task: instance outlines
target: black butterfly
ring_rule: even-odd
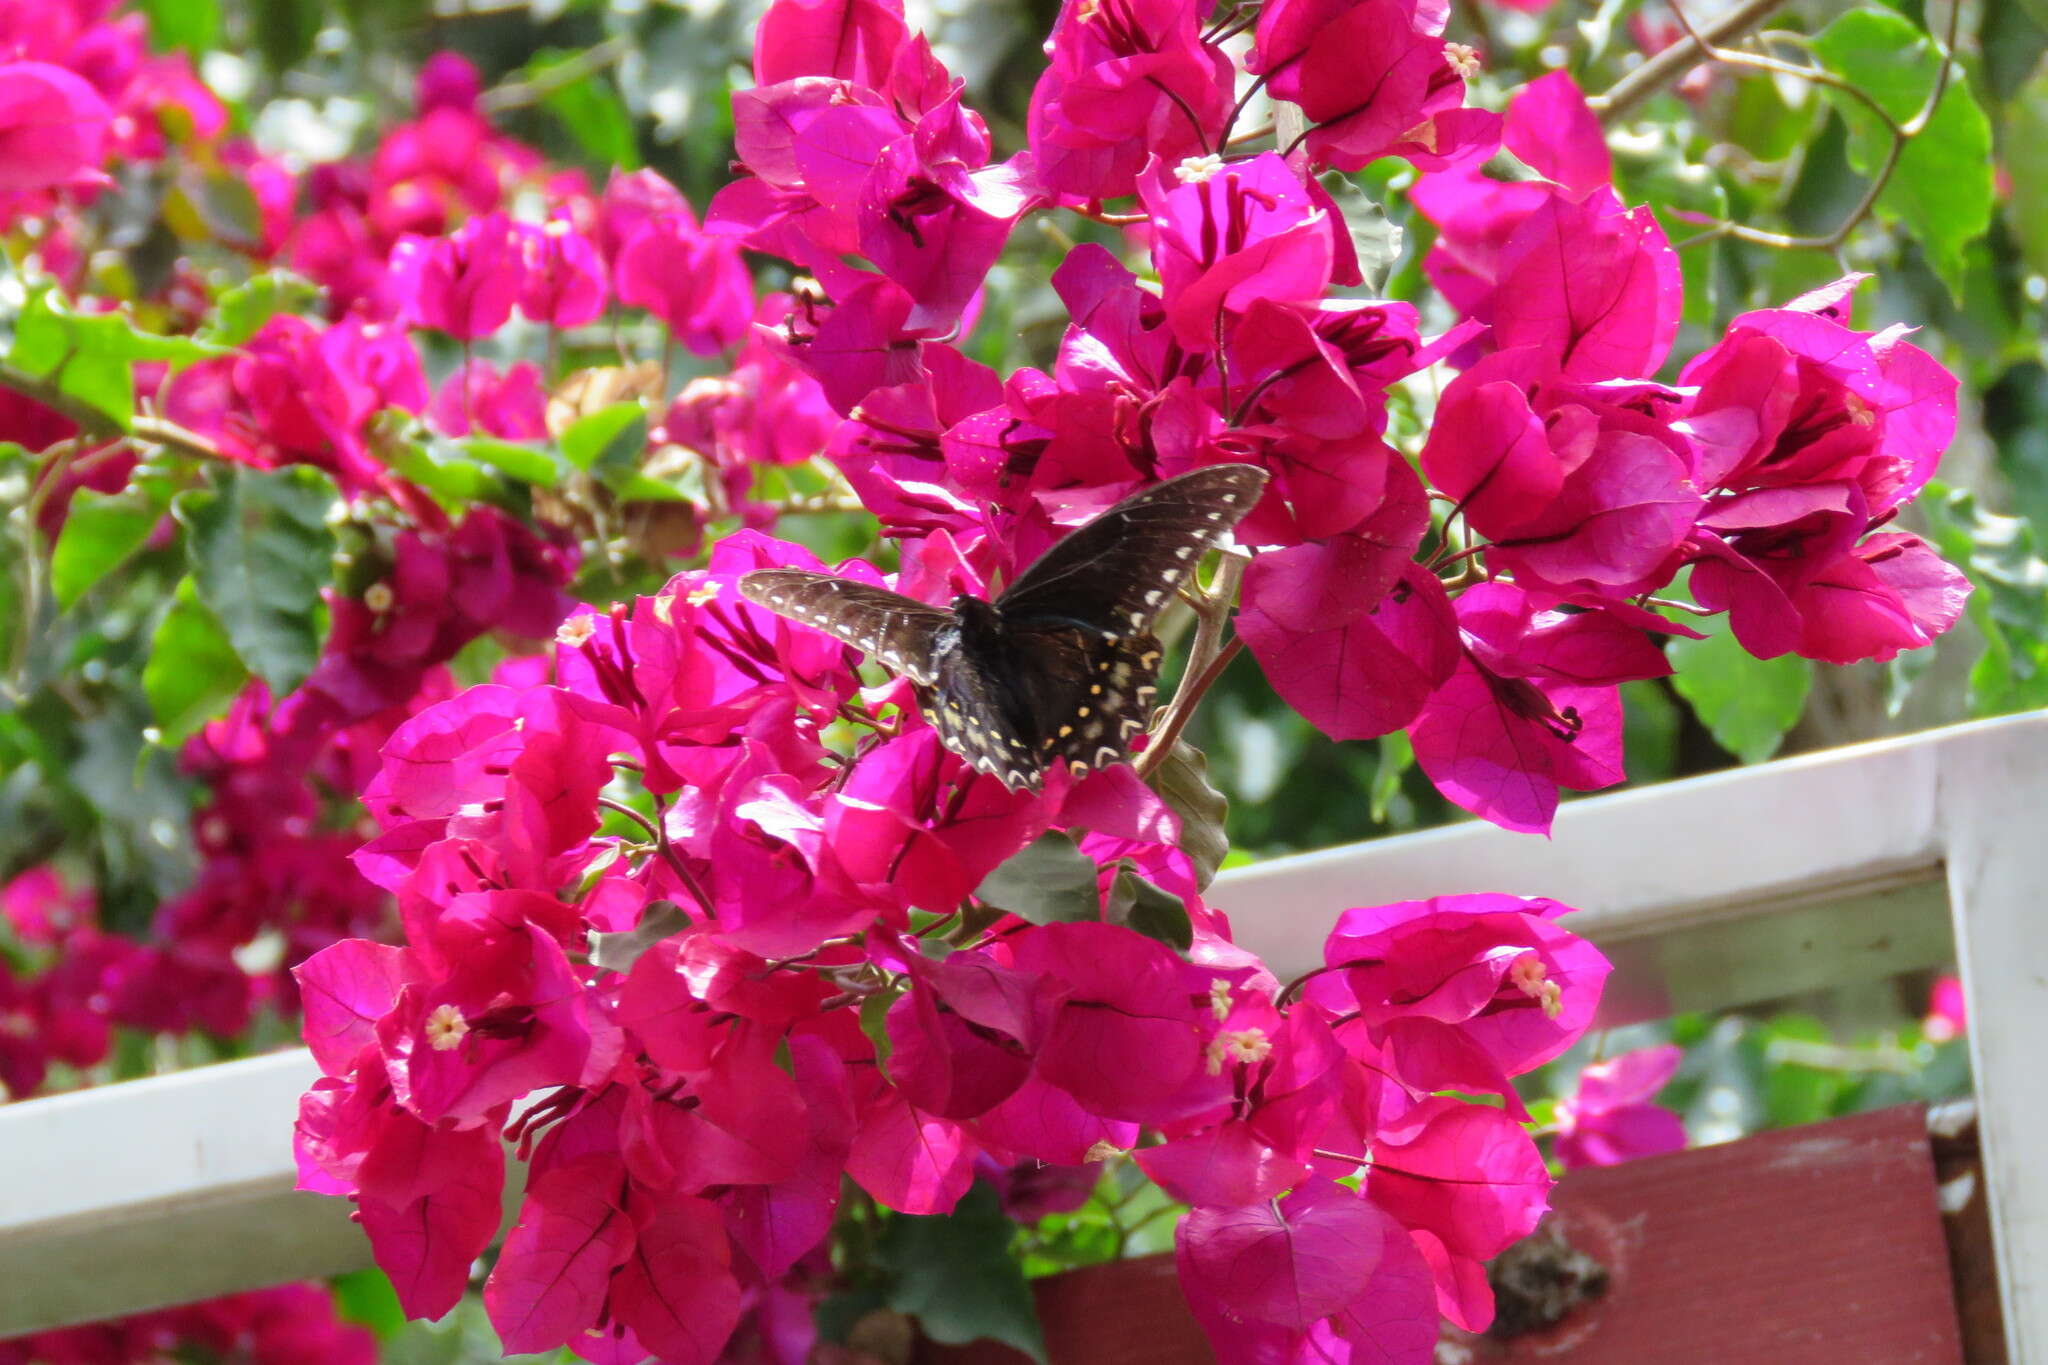
[[[1268,476],[1254,465],[1208,466],[1143,490],[1118,503],[1053,546],[993,602],[962,595],[946,610],[867,584],[803,570],[764,570],[746,574],[739,586],[746,599],[857,647],[915,683],[920,707],[949,749],[1012,789],[1037,785],[1047,767],[1066,761],[1076,774],[1122,760],[1153,709],[1162,650],[1150,628],[1206,551],[1216,546],[1255,505]]]

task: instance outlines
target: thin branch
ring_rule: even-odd
[[[1149,776],[1169,755],[1202,698],[1244,647],[1243,639],[1234,638],[1221,648],[1208,666],[1197,676],[1190,672],[1194,680],[1191,687],[1185,680],[1169,712],[1166,722],[1154,736],[1146,751],[1134,766],[1141,778]]]
[[[170,421],[142,414],[135,415],[126,429],[92,406],[63,392],[56,384],[29,375],[5,363],[0,363],[0,385],[53,409],[102,439],[139,441],[177,449],[202,458],[224,459],[219,446],[210,438]]]
[[[600,806],[628,817],[642,828],[652,840],[658,844],[660,840],[660,829],[642,813],[626,803],[608,797],[600,796],[597,801]]]
[[[1675,82],[1699,62],[1705,45],[1725,43],[1757,26],[1787,0],[1746,0],[1695,37],[1658,51],[1603,94],[1589,98],[1588,103],[1605,124],[1616,122],[1666,85]]]
[[[552,93],[598,73],[621,61],[631,51],[631,44],[623,37],[614,37],[594,45],[572,57],[525,80],[504,83],[482,93],[478,99],[478,108],[486,114],[538,104]]]
[[[717,917],[715,906],[709,894],[687,866],[671,842],[666,829],[666,800],[658,793],[649,793],[656,807],[656,817],[653,823],[659,853],[674,872],[707,917],[715,921]]]
[[[1925,100],[1913,116],[1901,124],[1885,111],[1877,110],[1893,135],[1884,162],[1872,176],[1857,204],[1827,234],[1799,235],[1772,232],[1729,221],[1720,222],[1677,244],[1677,250],[1724,237],[1777,249],[1836,250],[1874,209],[1901,161],[1907,145],[1927,128],[1945,95],[1957,65],[1953,57],[1962,0],[1951,0],[1949,17],[1936,76]],[[1861,90],[1853,91],[1870,108],[1877,109],[1873,99]],[[1840,84],[1838,79],[1820,82],[1832,85]],[[1810,72],[1798,71],[1800,75],[1812,78]]]

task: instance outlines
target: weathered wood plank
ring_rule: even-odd
[[[1965,1365],[1924,1110],[1908,1106],[1607,1168],[1575,1172],[1559,1183],[1550,1227],[1607,1269],[1608,1288],[1549,1327],[1504,1343],[1483,1339],[1447,1345],[1438,1359],[1480,1365],[1543,1361],[1587,1365],[1836,1365]],[[1170,1257],[1092,1268],[1036,1283],[1053,1365],[1180,1365],[1212,1359],[1179,1295]],[[925,1348],[922,1365],[1009,1365],[1024,1358],[982,1342],[966,1348]]]

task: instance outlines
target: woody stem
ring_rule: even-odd
[[[1223,641],[1223,634],[1247,561],[1242,555],[1225,553],[1215,582],[1198,607],[1197,631],[1180,684],[1146,750],[1134,766],[1141,778],[1147,777],[1166,759],[1199,703],[1243,645],[1240,640]]]

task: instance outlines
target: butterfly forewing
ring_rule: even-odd
[[[1112,637],[1145,633],[1199,563],[1202,555],[1225,539],[1258,499],[1268,476],[1256,466],[1234,464],[1206,467],[1135,493],[1057,543],[1020,575],[996,603],[1008,621],[1018,626],[1045,619],[1071,621]]]
[[[826,633],[875,657],[879,662],[926,688],[935,684],[937,635],[953,620],[952,613],[878,587],[830,575],[801,570],[763,570],[746,574],[740,581],[741,594],[751,602]]]

